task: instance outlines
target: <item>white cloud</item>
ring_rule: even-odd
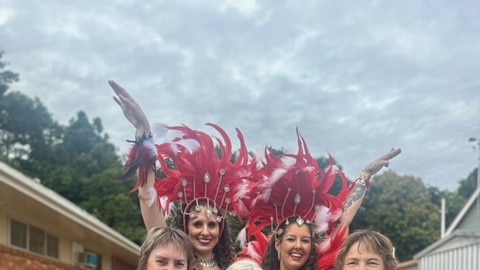
[[[259,8],[258,4],[256,0],[240,0],[242,1],[234,0],[229,0],[225,1],[222,1],[223,3],[221,7],[221,10],[223,10],[231,8],[243,14],[248,16],[252,16]]]
[[[476,157],[467,141],[468,137],[480,136],[478,80],[480,69],[476,29],[478,19],[475,12],[480,6],[451,5],[443,2],[430,3],[411,0],[399,2],[373,1],[371,5],[317,1],[294,2],[290,1],[176,1],[147,2],[121,1],[110,3],[87,1],[77,3],[51,2],[39,4],[25,0],[15,0],[0,9],[0,32],[5,60],[11,64],[7,67],[20,74],[20,81],[13,88],[32,96],[39,96],[55,118],[64,123],[82,109],[91,117],[101,117],[106,130],[123,153],[128,146],[124,141],[134,132],[111,99],[112,93],[105,81],[114,79],[126,87],[143,106],[152,121],[170,124],[186,124],[204,130],[204,122],[217,122],[233,135],[235,126],[243,131],[251,148],[257,150],[268,144],[296,152],[295,128],[299,126],[314,156],[331,152],[352,177],[367,163],[394,146],[402,147],[405,151],[391,163],[391,168],[400,173],[415,175],[434,185],[452,188],[477,165]]]

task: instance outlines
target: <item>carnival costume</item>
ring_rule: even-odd
[[[297,129],[298,147],[298,154],[275,155],[270,147],[265,150],[265,158],[257,169],[252,171],[253,177],[258,180],[252,184],[251,190],[250,213],[248,217],[248,222],[239,237],[241,242],[246,245],[242,252],[239,256],[251,259],[262,265],[269,242],[281,237],[283,232],[282,225],[288,225],[289,220],[293,217],[298,226],[302,226],[306,223],[314,224],[314,240],[318,255],[318,269],[333,269],[336,255],[348,232],[348,227],[337,231],[337,225],[343,211],[344,204],[353,187],[343,173],[335,166],[333,158],[330,156],[330,166],[326,171],[319,167],[317,160],[311,156],[305,141]],[[264,234],[266,230],[272,232],[270,237]]]
[[[221,236],[225,226],[226,214],[233,214],[239,216],[248,216],[248,210],[243,200],[248,199],[251,173],[250,159],[242,132],[236,130],[240,145],[238,153],[233,153],[231,140],[223,129],[213,124],[208,124],[220,134],[222,138],[215,138],[201,131],[194,130],[186,126],[164,126],[165,130],[161,136],[162,143],[155,144],[152,137],[148,135],[143,136],[135,142],[135,146],[129,152],[126,165],[126,173],[130,174],[138,170],[138,180],[134,190],[144,186],[149,170],[156,170],[156,179],[155,186],[149,190],[150,195],[146,199],[150,208],[157,199],[161,208],[165,211],[167,215],[171,215],[173,207],[178,207],[183,217],[183,229],[188,235],[188,219],[193,218],[200,214],[203,205],[206,209],[205,216],[209,219],[214,217],[219,226]],[[215,258],[204,259],[197,258],[196,263],[203,267],[212,267],[216,265]]]

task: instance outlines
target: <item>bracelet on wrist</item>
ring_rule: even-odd
[[[134,143],[136,145],[141,145],[146,141],[153,138],[153,136],[151,132],[148,133],[148,134],[144,132],[143,134],[139,136],[136,133],[135,136],[135,140],[127,140],[127,142]]]
[[[363,186],[368,186],[370,184],[370,180],[371,176],[366,170],[362,170],[360,174],[356,180],[354,181],[358,184],[365,185]]]

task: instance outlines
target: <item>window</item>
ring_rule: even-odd
[[[59,254],[59,247],[58,238],[52,235],[48,234],[42,229],[22,223],[12,219],[11,222],[11,231],[10,235],[11,237],[10,241],[11,245],[25,249],[42,255],[46,255],[51,257],[58,258]]]
[[[45,235],[44,231],[38,228],[31,226],[30,225],[29,236],[29,250],[36,253],[40,254],[44,254],[45,252]]]
[[[51,257],[57,258],[59,257],[58,250],[59,252],[59,247],[58,238],[57,238],[54,236],[47,234],[47,248],[46,255],[47,255]]]
[[[11,241],[10,241],[12,245],[26,249],[27,247],[27,225],[16,221],[15,220],[11,220]]]

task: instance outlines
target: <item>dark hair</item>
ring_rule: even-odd
[[[289,226],[296,223],[297,217],[291,217],[287,219],[288,221],[288,226],[286,222],[282,222],[272,236],[263,262],[262,268],[265,270],[280,270],[280,261],[278,256],[278,252],[276,248],[276,242],[278,238],[279,243],[283,242],[285,234]],[[310,233],[312,241],[311,242],[311,248],[309,256],[306,262],[301,268],[301,270],[314,270],[318,269],[318,264],[316,246],[316,238],[313,233],[315,224],[305,222],[304,225],[308,226]],[[279,230],[282,232],[278,234]]]
[[[165,246],[169,244],[173,244],[177,246],[184,251],[187,258],[187,269],[192,270],[195,257],[194,256],[194,250],[193,245],[190,240],[188,236],[181,230],[173,228],[167,227],[153,227],[149,232],[146,238],[141,247],[140,253],[140,257],[137,266],[137,270],[146,270],[148,260],[153,250],[159,246]]]
[[[228,225],[226,220],[223,223],[223,229],[221,229],[221,233],[219,237],[219,240],[216,246],[214,247],[213,252],[216,262],[220,269],[225,269],[233,263],[235,259],[235,253],[233,247],[233,242],[230,236]],[[180,209],[185,209],[185,205],[182,205],[182,207],[175,207],[175,212],[173,216],[172,222],[171,224],[177,228],[184,230],[183,214]],[[201,202],[199,202],[199,205],[205,205]],[[222,219],[226,219],[224,215]]]
[[[385,270],[396,270],[397,262],[394,256],[394,251],[393,246],[389,238],[378,232],[369,230],[359,230],[349,235],[343,244],[336,258],[335,265],[337,270],[341,270],[344,266],[347,253],[348,253],[353,245],[357,243],[365,245],[366,248],[376,253],[382,257],[383,262]]]

